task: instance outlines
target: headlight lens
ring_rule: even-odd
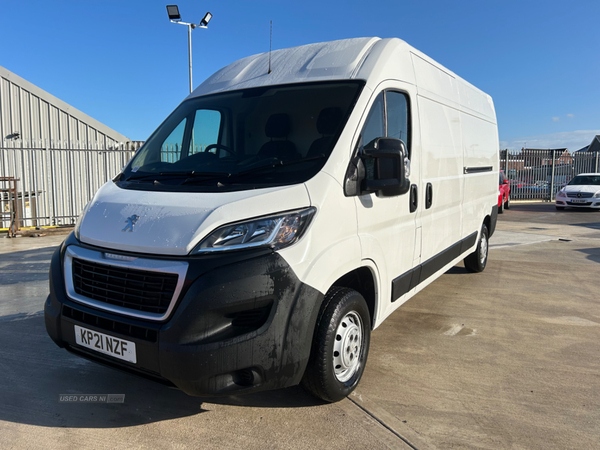
[[[594,194],[594,198],[600,198],[600,191],[599,191]]]
[[[306,230],[317,208],[312,207],[305,209],[227,225],[219,228],[206,237],[190,254],[194,254],[260,247],[270,247],[278,249],[288,246],[299,240]]]
[[[562,190],[558,192],[557,196],[560,197],[567,197],[566,192]]]

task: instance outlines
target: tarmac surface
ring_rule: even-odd
[[[547,203],[513,204],[499,219],[497,230],[491,240],[488,266],[482,274],[469,274],[460,263],[400,308],[372,333],[371,349],[363,379],[353,395],[335,404],[322,404],[298,387],[252,395],[214,399],[192,398],[176,390],[83,360],[57,347],[46,335],[41,309],[48,292],[47,276],[50,257],[65,236],[0,239],[0,448],[36,448],[53,449],[83,447],[103,448],[352,449],[450,449],[598,449],[600,441],[600,211],[559,211]],[[59,403],[60,394],[126,394],[124,403]]]

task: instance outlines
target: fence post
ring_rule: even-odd
[[[553,199],[554,195],[554,191],[555,171],[555,158],[556,150],[552,150],[552,163],[551,180],[551,184],[549,196],[549,199],[550,203]]]
[[[508,149],[506,149],[505,152],[505,161],[504,169],[505,175],[509,180],[508,169],[508,157],[509,157],[508,153]]]
[[[599,159],[600,151],[597,151],[596,154],[595,169],[595,173],[598,173],[599,169]]]

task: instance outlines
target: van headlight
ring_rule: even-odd
[[[289,246],[299,240],[306,230],[316,211],[314,206],[306,209],[293,211],[281,214],[245,221],[223,226],[215,230],[198,244],[191,254],[199,254],[211,252],[263,247],[268,247],[279,249]]]

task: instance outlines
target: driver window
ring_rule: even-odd
[[[218,144],[219,133],[221,124],[221,112],[214,110],[201,109],[196,111],[194,118],[192,134],[190,140],[189,155],[206,151],[207,146]],[[210,153],[219,154],[219,147],[214,147],[208,150]]]
[[[406,95],[402,93],[394,91],[383,91],[377,97],[370,111],[366,122],[361,133],[361,149],[372,149],[375,139],[382,137],[386,137],[400,139],[405,143],[408,153],[405,157],[405,172],[408,177],[410,173],[410,135],[409,118],[408,99]],[[364,162],[367,178],[371,180],[374,176],[374,166],[373,160],[368,159]]]
[[[410,158],[409,125],[408,118],[408,103],[406,95],[399,92],[389,91],[386,94],[387,124],[387,137],[400,139],[405,143],[408,154],[407,156]]]
[[[373,142],[376,138],[385,137],[384,104],[383,93],[380,93],[377,97],[372,107],[366,122],[361,133],[361,144],[365,149],[373,148]]]

